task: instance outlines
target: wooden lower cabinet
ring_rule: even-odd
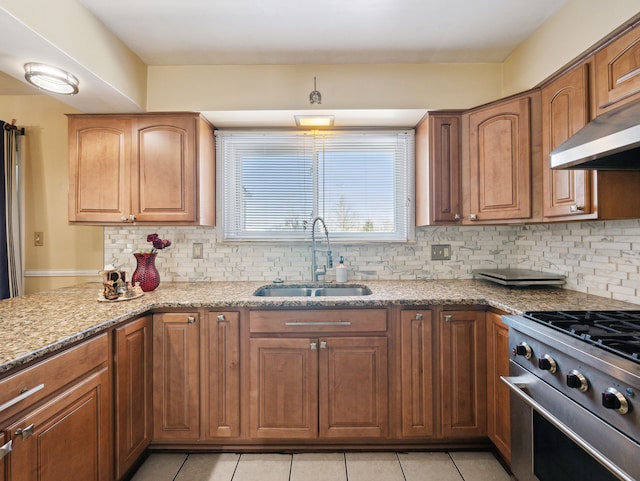
[[[487,436],[487,419],[486,412],[487,404],[486,367],[486,339],[485,312],[476,310],[442,311],[439,319],[440,341],[440,384],[442,421],[441,425],[443,438],[478,438]]]
[[[500,380],[500,376],[509,376],[509,356],[508,327],[502,321],[501,314],[487,311],[486,316],[487,340],[487,421],[488,436],[509,464],[511,453],[510,410],[510,395],[508,387]]]
[[[122,479],[144,452],[151,442],[153,433],[152,396],[152,316],[148,315],[130,322],[115,329],[114,374],[115,398],[115,451],[116,479]]]
[[[9,450],[11,446],[8,441],[7,438],[3,432],[0,432],[0,481],[6,481],[5,470],[5,457],[9,454]]]
[[[13,449],[9,456],[7,476],[10,481],[112,481],[112,440],[110,375],[107,367],[103,367],[65,390],[35,410],[28,412],[7,428],[13,442]]]
[[[250,340],[250,418],[252,438],[296,439],[375,438],[388,436],[388,426],[387,337],[323,337],[319,338],[255,338]]]
[[[400,385],[401,397],[400,405],[401,415],[401,437],[434,437],[437,432],[436,405],[435,394],[437,390],[435,385],[434,360],[435,351],[433,318],[431,309],[421,310],[403,310],[400,314],[400,333],[401,381]]]
[[[159,313],[153,315],[153,391],[154,441],[164,442],[198,440],[200,433],[200,385],[199,380],[200,366],[200,316],[196,311],[185,313]]]
[[[210,439],[239,437],[241,433],[240,372],[240,313],[236,311],[208,311],[204,336],[205,347],[202,358],[206,364],[204,386],[203,413],[205,425],[205,438]]]

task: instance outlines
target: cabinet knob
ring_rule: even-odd
[[[570,212],[573,213],[579,213],[584,212],[584,206],[580,206],[576,204],[574,204],[570,206]]]
[[[461,219],[461,215],[458,213],[457,212],[454,216],[454,220],[459,220]]]
[[[449,322],[453,321],[453,316],[451,315],[445,315],[444,318],[445,322]]]
[[[224,322],[226,320],[224,314],[223,316],[222,314],[217,316],[217,321],[220,322]]]
[[[15,435],[17,436],[21,436],[23,440],[27,439],[28,438],[34,434],[34,424],[32,424],[24,428],[20,428],[15,431]]]
[[[320,344],[320,348],[322,349],[326,349],[327,347],[327,342],[325,341],[321,341]]]
[[[317,348],[317,342],[311,342],[310,345],[310,349],[312,350],[316,350]]]
[[[130,214],[129,217],[129,221],[131,222],[135,222],[136,218],[136,216],[132,214]]]
[[[123,222],[127,222],[128,220],[128,218],[127,217],[123,215],[123,216],[120,217],[120,220]]]
[[[478,218],[477,214],[470,214],[470,217],[469,217],[471,221],[475,221],[479,219]]]
[[[423,314],[421,313],[417,313],[416,316],[416,320],[420,320],[419,321],[423,320]]]
[[[194,316],[189,316],[187,319],[187,323],[191,324],[195,323],[196,319]]]

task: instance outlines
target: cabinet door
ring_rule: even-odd
[[[430,310],[406,310],[401,312],[400,340],[401,358],[401,433],[403,437],[430,437],[435,435],[435,407],[434,396],[437,391],[434,384],[434,355],[432,314]]]
[[[589,99],[589,64],[585,63],[543,88],[541,92],[543,128],[542,132],[543,150],[543,216],[548,217],[563,217],[572,216],[577,219],[592,212],[591,185],[593,173],[582,170],[551,170],[549,160],[551,151],[582,128],[590,120]]]
[[[250,415],[251,435],[255,438],[318,438],[318,343],[316,339],[269,339],[257,338],[250,340]]]
[[[460,147],[460,114],[433,113],[427,116],[420,124],[416,130],[416,225],[451,224],[460,223],[461,215],[461,170]]]
[[[109,378],[107,367],[99,371],[79,382],[49,402],[16,422],[8,428],[13,441],[13,450],[10,455],[8,478],[12,481],[112,481],[111,414]]]
[[[612,109],[640,98],[640,25],[636,27],[615,40],[595,54],[596,78],[596,114],[598,115]]]
[[[131,122],[127,119],[86,117],[70,117],[68,122],[69,148],[69,222],[122,222],[122,218],[128,218],[130,213],[130,181],[129,174],[131,154]]]
[[[163,441],[174,440],[196,440],[199,436],[199,321],[197,313],[163,313],[154,315],[153,338],[153,394],[154,416],[154,439]]]
[[[205,368],[206,376],[205,401],[208,406],[205,412],[208,438],[227,437],[238,437],[240,433],[240,326],[239,313],[234,311],[226,312],[212,311],[208,313],[206,341],[206,358]]]
[[[487,339],[487,395],[488,435],[507,462],[510,462],[511,446],[510,423],[510,396],[508,387],[501,381],[500,376],[509,376],[509,357],[508,328],[502,321],[500,314],[489,312],[486,315]]]
[[[5,457],[9,455],[9,449],[11,449],[11,445],[8,441],[7,437],[6,437],[4,432],[0,432],[0,481],[6,481],[5,470]]]
[[[323,338],[319,340],[320,354],[319,371],[320,437],[325,438],[383,437],[388,435],[387,337],[349,337],[347,338]]]
[[[441,342],[440,350],[442,423],[443,437],[448,438],[474,438],[486,436],[487,431],[486,414],[486,342],[485,313],[481,311],[445,311],[440,314]]]
[[[475,111],[469,114],[469,177],[468,181],[469,197],[469,212],[465,214],[465,222],[506,220],[527,219],[532,216],[531,195],[532,188],[531,165],[530,99],[526,96]]]
[[[143,116],[136,119],[133,140],[133,148],[134,156],[137,160],[132,169],[132,208],[137,220],[143,222],[196,222],[196,207],[196,126],[194,117]]]
[[[115,410],[116,474],[118,479],[122,478],[144,452],[150,443],[153,432],[152,403],[152,316],[147,316],[128,323],[115,329]]]

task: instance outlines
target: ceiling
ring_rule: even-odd
[[[135,0],[79,0],[85,6],[149,65],[272,64],[304,64],[462,62],[501,62],[525,39],[564,4],[565,0],[325,0]]]
[[[565,4],[567,0],[327,0],[321,2],[309,0],[114,0],[75,0],[83,5],[148,65],[364,64],[423,63],[483,63],[503,62],[516,47]],[[340,116],[344,126],[364,125],[413,126],[425,112],[417,110],[393,111],[378,110],[367,112],[353,111]],[[0,95],[21,95],[40,92],[11,76],[0,73]],[[294,112],[250,112],[253,126],[278,126],[280,117],[290,124]],[[217,127],[237,127],[246,125],[246,120],[236,112],[204,112]]]

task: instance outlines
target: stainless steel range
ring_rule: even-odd
[[[600,481],[619,480],[636,481],[640,479],[640,311],[592,311],[530,312],[520,316],[503,316],[504,322],[510,326],[509,340],[512,351],[509,377],[502,380],[511,388],[512,448],[512,471],[519,481],[562,481],[573,479]]]

